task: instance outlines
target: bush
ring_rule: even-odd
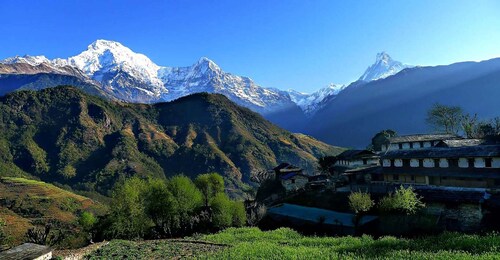
[[[390,194],[380,200],[379,204],[379,208],[385,211],[397,211],[402,212],[408,215],[415,214],[419,210],[425,206],[420,197],[416,194],[411,186],[407,188],[400,186],[400,188],[396,190],[395,194]]]
[[[369,193],[357,192],[353,192],[348,196],[349,204],[350,208],[357,214],[359,213],[363,213],[368,211],[373,207],[374,203]]]

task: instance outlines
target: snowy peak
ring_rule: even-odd
[[[414,66],[404,64],[398,61],[393,60],[386,52],[381,52],[376,55],[376,60],[374,64],[367,68],[363,75],[358,80],[367,81],[371,81],[385,78],[396,74],[405,68],[409,68]]]
[[[293,90],[289,90],[287,91],[292,101],[296,103],[307,115],[311,115],[319,109],[321,108],[322,104],[321,104],[327,97],[334,96],[338,95],[342,90],[346,88],[346,85],[334,84],[332,83],[327,86],[311,94],[303,93]]]
[[[42,63],[50,63],[50,62],[46,57],[42,55],[38,56],[33,56],[25,55],[23,56],[17,56],[5,59],[1,61],[0,62],[0,63],[5,64],[25,63],[34,66],[40,65]]]

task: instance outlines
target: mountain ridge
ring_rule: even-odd
[[[315,169],[317,157],[336,154],[344,149],[325,144],[305,135],[291,133],[271,123],[258,114],[236,104],[221,94],[199,93],[180,98],[175,101],[152,104],[133,104],[107,100],[87,94],[74,87],[58,87],[35,91],[19,91],[0,98],[0,130],[3,134],[0,138],[0,169],[10,169],[6,172],[31,175],[48,182],[56,182],[80,189],[106,194],[118,180],[132,175],[162,177],[183,173],[192,177],[202,173],[218,172],[224,176],[230,187],[241,189],[254,173],[272,168],[281,162],[287,161],[311,170]]]

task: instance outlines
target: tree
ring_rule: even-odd
[[[232,215],[233,207],[233,203],[226,194],[222,193],[218,193],[213,199],[211,204],[212,214],[212,222],[215,228],[220,229],[226,228],[231,226],[233,222],[233,213]]]
[[[145,206],[144,195],[148,185],[147,181],[141,179],[136,177],[133,177],[116,186],[112,194],[112,204],[111,212],[109,216],[110,220],[110,225],[105,233],[113,238],[134,239],[143,237],[152,225],[152,220],[145,214]]]
[[[319,167],[318,168],[321,172],[326,173],[330,173],[329,168],[330,170],[330,166],[334,164],[336,162],[337,158],[334,156],[325,156],[320,158],[319,157],[318,163]]]
[[[380,208],[385,211],[396,211],[404,213],[407,215],[411,215],[415,213],[426,205],[421,201],[421,197],[419,197],[411,186],[407,188],[401,185],[399,189],[396,190],[394,194],[390,194],[382,198],[379,203]]]
[[[349,204],[350,208],[356,213],[353,220],[355,228],[357,228],[361,219],[362,215],[368,211],[373,207],[374,203],[369,193],[357,192],[353,192],[348,196]]]
[[[463,115],[462,108],[457,106],[448,106],[437,103],[432,106],[432,108],[428,111],[426,120],[428,124],[432,126],[435,130],[444,132],[450,134],[458,134],[460,126],[461,119]]]
[[[147,189],[145,195],[145,208],[146,214],[150,217],[154,224],[157,232],[161,235],[171,234],[173,231],[173,225],[175,217],[176,212],[175,203],[173,196],[169,190],[165,181],[160,179],[150,181]]]
[[[208,173],[206,174],[202,174],[198,176],[195,180],[196,187],[200,190],[203,197],[205,207],[208,207],[211,199],[212,199],[219,193],[224,193],[224,182],[223,177],[216,173]]]
[[[241,201],[233,201],[232,210],[232,226],[239,227],[243,226],[246,224],[247,220],[246,211],[244,203]]]
[[[167,186],[172,195],[173,199],[174,207],[174,212],[175,216],[172,220],[171,226],[176,229],[180,232],[185,232],[191,228],[191,216],[197,209],[203,205],[202,194],[193,182],[186,176],[179,175],[173,177],[167,182]]]
[[[88,233],[89,234],[89,238],[88,239],[92,242],[93,237],[94,233],[94,229],[97,222],[97,218],[95,217],[93,213],[85,211],[80,216],[78,220],[79,225],[82,227],[83,231]]]
[[[375,151],[381,151],[382,149],[382,145],[385,145],[389,144],[389,138],[397,136],[397,134],[394,130],[388,129],[387,130],[383,130],[377,133],[371,140],[371,149],[373,149]]]
[[[348,196],[349,204],[350,208],[357,214],[364,213],[368,211],[373,207],[374,203],[369,193],[357,192],[353,192]]]
[[[478,138],[478,126],[477,128],[478,122],[478,118],[476,113],[472,116],[469,114],[464,114],[461,119],[460,122],[462,129],[464,133],[467,138]]]

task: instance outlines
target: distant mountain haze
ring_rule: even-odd
[[[500,115],[500,58],[481,62],[464,62],[445,66],[408,68],[395,75],[381,80],[377,80],[366,83],[360,82],[351,84],[334,99],[328,100],[321,110],[316,113],[308,125],[310,126],[306,132],[326,142],[345,146],[366,147],[375,133],[384,129],[392,129],[401,134],[422,133],[432,131],[425,121],[426,113],[434,103],[459,106],[469,113],[476,113],[482,118],[491,118]]]

